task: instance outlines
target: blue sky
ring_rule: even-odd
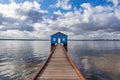
[[[49,38],[51,34],[55,33],[59,31],[64,33],[68,35],[70,39],[111,39],[115,38],[116,39],[120,39],[120,0],[0,0],[0,39],[7,38],[23,38],[27,39],[32,38],[32,39],[37,38]]]

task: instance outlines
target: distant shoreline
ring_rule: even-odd
[[[94,39],[92,40],[88,39],[84,40],[86,39],[81,40],[77,39],[70,39],[67,41],[120,41],[119,39]],[[4,40],[8,40],[19,41],[51,41],[48,39],[0,39],[0,41]]]
[[[0,39],[1,40],[7,40],[20,41],[49,41],[49,39]]]

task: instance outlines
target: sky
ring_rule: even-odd
[[[68,35],[69,37],[69,39],[120,39],[120,0],[0,0],[0,39],[49,39],[51,35],[57,32],[62,32]]]

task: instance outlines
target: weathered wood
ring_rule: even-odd
[[[47,60],[37,74],[32,80],[86,80],[83,76],[79,71],[75,65],[73,63],[67,53],[63,46],[60,44],[58,44],[55,49],[53,53],[51,53]]]

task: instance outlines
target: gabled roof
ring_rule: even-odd
[[[58,32],[50,36],[53,36],[59,34],[63,34],[61,35],[67,36],[67,35],[60,32]]]

